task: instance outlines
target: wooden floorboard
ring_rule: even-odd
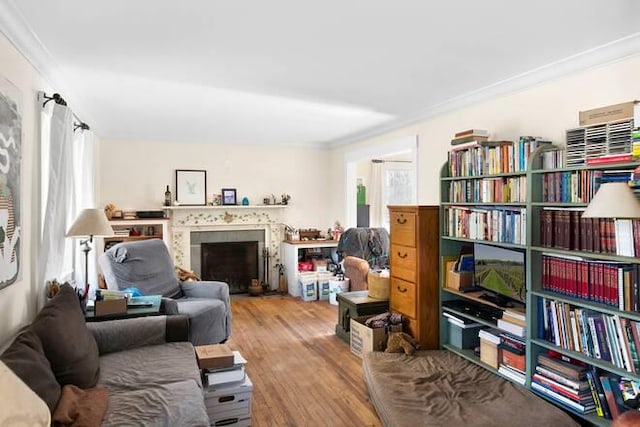
[[[336,337],[337,307],[325,301],[306,302],[287,296],[269,296],[265,297],[241,297],[232,299],[233,324],[231,337],[227,343],[232,349],[239,350],[248,361],[247,372],[254,386],[252,410],[252,426],[381,426],[380,422],[372,405],[362,375],[361,359],[351,353],[348,344]]]

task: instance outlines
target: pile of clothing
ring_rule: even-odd
[[[365,325],[371,328],[388,328],[392,325],[398,325],[402,324],[403,317],[399,312],[387,312],[377,315],[373,316],[369,318],[365,321]]]

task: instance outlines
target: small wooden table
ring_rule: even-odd
[[[145,306],[137,307],[128,305],[126,313],[122,313],[99,316],[95,316],[93,309],[85,311],[85,320],[89,322],[118,319],[140,317],[156,315],[160,315],[161,295],[152,295],[148,296],[132,297],[132,302],[142,302],[152,304],[149,306]]]
[[[363,291],[347,292],[337,294],[336,299],[338,303],[338,323],[335,328],[336,334],[348,343],[350,339],[350,319],[356,317],[383,313],[389,309],[389,301],[370,298],[368,296],[368,290]]]

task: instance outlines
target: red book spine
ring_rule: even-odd
[[[583,289],[584,297],[590,300],[594,300],[589,279],[589,268],[588,263],[584,261],[580,261],[580,267],[582,271],[581,277]]]

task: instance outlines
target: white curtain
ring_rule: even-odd
[[[369,200],[370,206],[370,227],[384,227],[384,223],[386,206],[383,197],[384,174],[383,173],[383,163],[379,162],[372,162],[371,167],[370,188],[370,196]]]
[[[48,279],[66,280],[71,272],[72,249],[71,242],[65,236],[72,212],[70,212],[75,196],[73,170],[73,114],[68,108],[51,102],[42,111],[42,136],[41,144],[43,156],[41,160],[42,182],[43,193],[41,198],[43,211],[42,231],[38,257],[38,282],[42,287]]]
[[[83,209],[95,207],[95,197],[94,154],[95,144],[93,134],[90,130],[84,130],[78,127],[73,134],[73,170],[75,189],[73,203],[71,209],[71,218],[69,227]],[[90,284],[90,294],[91,296],[97,287],[96,279],[97,275],[96,270],[96,253],[93,249],[88,255],[88,278],[84,278],[85,264],[85,257],[78,240],[75,240],[73,246],[73,264],[74,278],[79,287],[88,281]]]

